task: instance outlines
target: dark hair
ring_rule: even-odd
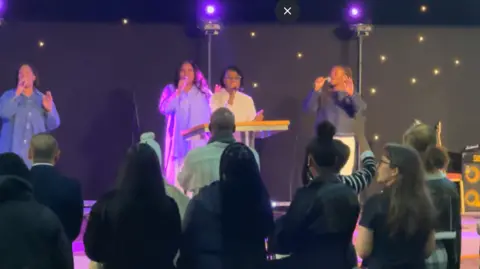
[[[221,212],[221,225],[224,249],[227,253],[228,258],[231,254],[235,255],[236,246],[243,243],[251,246],[257,244],[264,250],[264,240],[273,229],[273,214],[270,199],[261,177],[258,164],[254,154],[246,145],[239,143],[233,143],[228,146],[222,154],[220,162],[220,177],[221,203],[222,207]],[[234,263],[240,261],[232,261],[227,259],[227,263]],[[237,266],[233,267],[226,266],[226,268],[242,268]]]
[[[308,144],[307,149],[307,155],[311,156],[319,168],[334,168],[337,163],[337,153],[333,139],[336,132],[335,126],[331,122],[325,121],[317,125],[316,132],[316,137]]]
[[[176,68],[174,76],[173,83],[174,87],[177,87],[180,80],[180,71],[183,65],[185,64],[189,64],[192,66],[194,73],[194,78],[193,83],[200,91],[202,88],[202,81],[198,81],[197,73],[200,72],[201,72],[198,66],[194,62],[190,60],[186,60],[186,61],[181,62],[181,64]]]
[[[437,136],[436,132],[434,128],[422,123],[414,125],[407,130],[404,135],[403,138],[404,143],[412,147],[419,152],[420,156],[422,157],[423,163],[427,172],[432,173],[445,168],[448,164],[449,160],[447,151],[438,145]]]
[[[17,86],[19,82],[18,79],[19,71],[22,66],[28,66],[31,70],[35,77],[35,80],[33,82],[33,86],[34,88],[38,88],[40,84],[39,77],[37,70],[33,65],[25,63],[22,63],[17,70],[16,75],[15,81]]]
[[[396,179],[393,184],[384,189],[389,198],[389,206],[387,220],[391,236],[401,233],[412,237],[416,232],[421,231],[428,232],[434,228],[435,210],[428,190],[426,184],[425,174],[421,159],[417,152],[412,147],[395,144],[387,144],[384,148],[386,157],[390,160],[390,168],[398,168],[398,174]]]
[[[9,152],[7,153],[0,154],[0,176],[10,175],[19,177],[25,179],[29,181],[30,179],[30,171],[29,169],[21,157],[14,153]]]
[[[334,169],[336,173],[339,173],[343,167],[344,167],[348,160],[350,155],[350,148],[341,141],[334,138],[333,142],[337,153],[337,161]]]
[[[120,171],[117,184],[117,189],[128,197],[133,199],[148,200],[160,200],[166,197],[166,193],[159,161],[156,152],[149,145],[141,143],[134,145],[128,150],[124,164]]]
[[[241,78],[240,83],[240,87],[243,87],[244,83],[244,77],[242,71],[236,66],[232,65],[225,68],[222,72],[219,83],[222,88],[225,88],[226,86],[224,82],[224,79],[228,71],[232,71],[237,73]]]

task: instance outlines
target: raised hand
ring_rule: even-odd
[[[42,104],[44,109],[48,112],[50,112],[52,110],[53,106],[53,98],[50,91],[47,91],[45,95],[43,95],[42,100]]]
[[[353,95],[354,91],[354,86],[352,78],[347,78],[345,82],[345,90],[349,95]]]
[[[264,111],[263,109],[259,111],[258,111],[255,118],[254,117],[254,121],[263,121],[264,119]]]
[[[324,85],[327,80],[327,78],[325,77],[318,77],[314,82],[314,90],[316,91],[320,91]]]

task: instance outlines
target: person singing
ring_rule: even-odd
[[[44,132],[51,131],[59,127],[60,123],[60,118],[53,100],[52,94],[49,90],[44,94],[37,89],[37,74],[29,64],[22,64],[18,72],[18,80],[16,88],[8,90],[0,97],[0,116],[2,120],[2,126],[0,136],[0,153],[11,152],[15,153],[21,157],[30,168],[31,162],[28,157],[28,151],[31,139],[33,135]]]
[[[328,120],[336,127],[337,131],[335,138],[341,141],[350,148],[350,153],[349,159],[341,171],[341,175],[348,175],[352,173],[355,165],[356,147],[353,126],[354,118],[357,113],[366,110],[366,105],[359,94],[355,93],[352,77],[352,72],[349,67],[341,66],[334,66],[331,71],[330,76],[330,82],[326,84],[328,77],[318,77],[314,83],[314,88],[305,100],[304,106],[305,110],[316,113],[316,125]]]
[[[164,156],[164,169],[169,183],[178,187],[176,177],[181,168],[184,158],[190,149],[206,145],[208,137],[197,137],[187,141],[181,134],[182,131],[187,130],[195,126],[209,122],[211,112],[210,110],[209,101],[212,94],[210,90],[201,85],[206,85],[198,78],[203,78],[197,65],[190,61],[184,61],[177,70],[175,74],[173,83],[166,86],[162,92],[158,107],[160,112],[165,116],[166,122]]]
[[[222,73],[220,80],[220,85],[216,85],[214,94],[211,99],[211,107],[212,112],[221,107],[226,107],[233,113],[237,122],[246,122],[256,120],[260,121],[263,120],[263,109],[257,113],[253,99],[242,91],[243,85],[243,76],[241,70],[235,66],[228,66]]]

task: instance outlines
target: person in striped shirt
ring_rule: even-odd
[[[338,175],[338,179],[345,184],[353,189],[358,194],[360,193],[369,186],[375,176],[377,167],[375,157],[370,147],[365,135],[365,117],[359,114],[354,121],[354,129],[356,138],[358,143],[362,168],[355,171],[349,175],[341,175],[340,171],[347,161],[350,155],[349,147],[339,140],[333,140],[338,153],[338,163],[336,168]],[[305,164],[302,174],[302,180],[304,185],[308,184],[312,178],[306,165]]]

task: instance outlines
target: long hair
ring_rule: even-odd
[[[423,231],[427,232],[434,228],[435,210],[430,195],[426,185],[425,174],[421,159],[417,152],[412,147],[395,144],[387,144],[384,149],[386,156],[390,161],[390,168],[398,168],[398,174],[394,183],[385,189],[390,201],[387,218],[387,223],[392,236],[400,233],[408,236],[412,236],[418,231]]]
[[[121,192],[126,197],[139,200],[161,200],[165,198],[166,194],[159,160],[155,151],[149,145],[141,143],[133,145],[128,151],[123,166],[120,171],[117,181],[117,190]]]
[[[180,80],[180,71],[183,65],[185,64],[189,64],[192,66],[194,74],[193,85],[199,90],[206,95],[211,95],[211,91],[209,94],[209,89],[208,84],[205,80],[204,76],[199,67],[194,61],[190,60],[186,60],[186,61],[181,62],[179,66],[176,69],[174,74],[173,85],[175,87],[177,87]]]
[[[412,126],[406,131],[403,137],[404,143],[412,147],[419,152],[424,164],[425,169],[429,173],[433,173],[443,169],[447,166],[449,161],[448,154],[444,148],[438,146],[437,134],[434,128],[423,123],[419,123]]]
[[[220,167],[220,177],[221,203],[222,207],[221,214],[222,239],[226,255],[224,262],[231,264],[236,262],[231,259],[237,254],[243,256],[248,253],[238,253],[239,249],[251,251],[259,255],[265,259],[264,239],[268,236],[273,229],[273,216],[271,204],[268,193],[263,183],[255,156],[251,150],[243,144],[239,143],[233,143],[226,148],[221,156]],[[250,262],[242,261],[244,265]]]
[[[222,88],[225,88],[226,86],[224,82],[224,79],[228,71],[233,71],[237,73],[240,77],[240,87],[243,88],[244,84],[244,78],[243,73],[240,69],[239,67],[233,65],[227,67],[222,71],[219,83]]]

